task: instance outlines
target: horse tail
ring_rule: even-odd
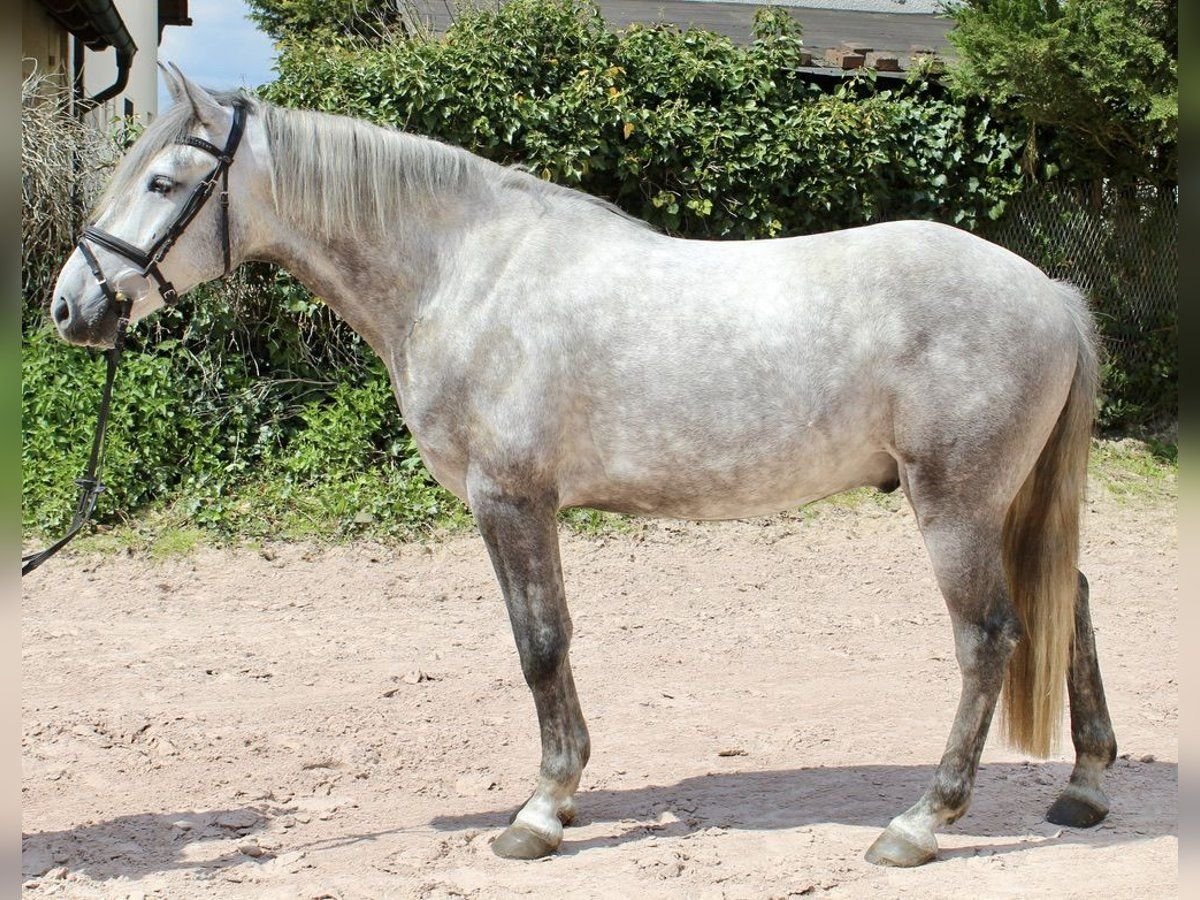
[[[1077,362],[1070,390],[1053,431],[1007,513],[1003,535],[1003,557],[1010,594],[1025,633],[1012,655],[1003,689],[1003,732],[1008,743],[1030,754],[1046,757],[1056,747],[1061,727],[1063,697],[1073,640],[1081,505],[1085,495],[1087,462],[1093,427],[1099,366],[1094,322],[1080,292],[1062,283],[1055,285],[1075,321],[1077,337]]]

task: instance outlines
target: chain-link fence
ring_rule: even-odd
[[[1164,427],[1175,421],[1178,409],[1178,209],[1177,192],[1152,189],[1118,191],[1104,185],[1086,189],[1040,185],[1013,198],[1005,215],[983,232],[985,236],[1034,262],[1051,276],[1067,280],[1079,287],[1090,301],[1106,348],[1101,425],[1111,428],[1135,426]]]

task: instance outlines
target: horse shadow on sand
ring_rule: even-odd
[[[582,789],[577,795],[579,813],[575,826],[609,822],[616,826],[608,835],[576,840],[568,827],[559,853],[566,856],[599,847],[613,847],[657,836],[678,837],[712,828],[735,831],[779,830],[836,823],[880,830],[921,795],[934,775],[934,766],[859,765],[855,766],[714,773],[685,778],[675,784],[613,789]],[[978,845],[941,849],[939,858],[1018,852],[1047,841],[1102,847],[1177,834],[1178,767],[1174,762],[1116,760],[1105,782],[1113,804],[1109,818],[1092,829],[1061,828],[1045,821],[1044,814],[1068,780],[1072,766],[1065,763],[999,763],[981,765],[971,808],[964,818],[941,832],[981,838]],[[508,808],[434,817],[433,828],[449,832],[470,829],[499,830],[508,824],[515,810]]]
[[[766,831],[832,824],[880,828],[919,796],[934,774],[932,766],[856,765],[852,766],[713,773],[685,778],[674,784],[583,790],[578,794],[579,825],[612,823],[606,835],[577,839],[569,827],[559,854],[563,856],[660,837],[680,837],[712,828],[735,831]],[[981,766],[971,811],[944,833],[979,837],[978,845],[942,849],[941,858],[1019,852],[1046,842],[1073,843],[1098,848],[1177,835],[1178,768],[1175,762],[1117,760],[1106,781],[1114,805],[1108,819],[1093,829],[1056,828],[1043,821],[1044,813],[1071,773],[1066,763],[997,763]],[[249,862],[242,850],[233,849],[215,858],[189,859],[188,847],[199,842],[236,838],[246,844],[284,811],[251,804],[233,809],[139,814],[53,831],[23,835],[23,867],[26,879],[40,877],[58,868],[98,880],[139,877],[176,870],[217,871]],[[277,853],[304,851],[316,862],[322,849],[381,840],[397,834],[503,829],[515,810],[510,806],[449,815],[306,843],[285,843]]]

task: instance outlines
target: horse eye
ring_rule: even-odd
[[[159,175],[152,177],[148,186],[148,190],[165,195],[169,192],[174,185],[171,179],[165,176]]]

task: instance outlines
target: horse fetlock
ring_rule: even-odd
[[[559,821],[563,826],[570,826],[576,818],[578,810],[573,796],[559,804],[556,814]]]
[[[574,821],[578,812],[577,805],[573,796],[569,796],[564,799],[551,802],[550,806],[554,815],[563,826],[570,826]],[[515,811],[509,819],[509,825],[516,824],[521,813],[533,804],[535,809],[541,809],[542,803],[535,804],[536,793],[524,806]],[[538,812],[530,814],[536,816]]]
[[[1111,724],[1106,718],[1097,718],[1084,723],[1080,723],[1071,730],[1076,750],[1075,774],[1095,773],[1094,777],[1099,778],[1102,771],[1112,765],[1117,755],[1117,744]]]
[[[941,825],[953,823],[962,817],[969,809],[973,792],[973,778],[961,772],[950,772],[939,770],[935,777],[931,791],[931,797],[936,814],[937,824]]]

